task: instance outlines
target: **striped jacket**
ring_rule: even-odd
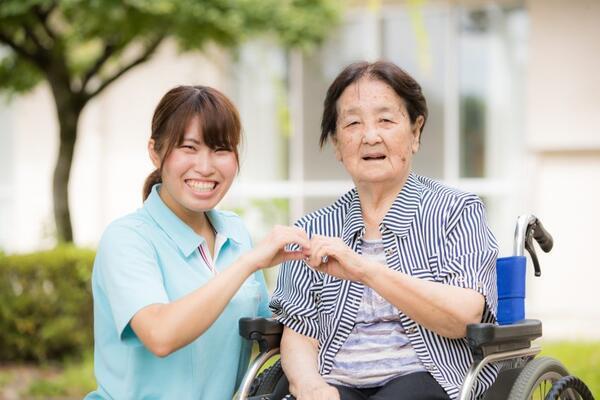
[[[484,296],[486,305],[482,322],[495,322],[497,299],[495,264],[498,252],[497,243],[486,222],[484,205],[477,196],[446,187],[433,180],[411,174],[379,226],[383,239],[388,268],[423,279],[476,290]],[[334,357],[352,330],[362,295],[363,285],[357,282],[338,279],[311,269],[302,261],[293,261],[282,264],[270,306],[278,320],[298,333],[315,338],[319,341],[318,361],[321,376],[328,374],[332,367]],[[449,339],[423,327],[399,311],[401,323],[422,364],[453,399],[457,397],[472,358],[466,339]],[[361,255],[361,243],[365,230],[358,193],[354,188],[331,205],[304,216],[295,224],[310,234],[341,237],[349,247]],[[482,394],[494,381],[498,371],[494,365],[488,365],[482,372],[473,392],[474,396]]]

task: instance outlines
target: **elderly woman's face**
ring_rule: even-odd
[[[334,141],[336,156],[344,165],[356,184],[403,182],[410,171],[412,157],[419,147],[420,130],[424,119],[420,115],[412,125],[404,102],[387,83],[368,77],[364,77],[345,89],[337,103],[338,116]]]

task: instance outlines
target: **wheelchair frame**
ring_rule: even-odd
[[[520,374],[542,349],[537,345],[532,345],[531,342],[542,335],[542,321],[525,319],[509,325],[497,325],[486,323],[472,324],[468,325],[466,338],[470,347],[474,361],[466,375],[458,399],[469,400],[480,371],[489,363],[511,360],[518,366],[515,371]],[[253,384],[262,366],[270,359],[279,353],[279,346],[284,326],[274,319],[260,318],[242,318],[239,322],[240,335],[248,340],[257,341],[260,353],[251,364],[245,375],[235,398],[239,400],[274,400],[267,394],[250,397]],[[513,253],[517,256],[523,256],[528,251],[534,266],[536,277],[541,274],[538,260],[532,242],[534,238],[545,252],[549,252],[553,245],[552,238],[534,215],[522,215],[517,220],[515,232]],[[499,378],[484,395],[484,399],[497,398],[506,398],[510,392],[510,400],[515,399],[513,387],[518,378],[515,374],[507,382],[511,387],[496,388],[500,394],[492,393]],[[567,398],[576,399],[575,395],[583,392],[567,392]],[[582,399],[594,399],[590,394]],[[580,385],[586,386],[576,378],[567,376],[578,381]],[[540,376],[535,382],[544,377]],[[555,378],[552,383],[554,389],[554,384]]]

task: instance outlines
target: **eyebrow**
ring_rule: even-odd
[[[395,108],[386,106],[382,106],[375,109],[376,114],[377,113],[386,112],[402,112],[401,108]],[[349,115],[356,114],[360,113],[358,107],[353,107],[348,109],[340,111],[339,116],[342,117]]]
[[[182,142],[193,142],[195,144],[200,144],[200,141],[199,141],[194,138],[184,137],[182,140]]]

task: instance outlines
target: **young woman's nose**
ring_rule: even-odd
[[[194,167],[196,171],[205,176],[212,174],[215,170],[213,161],[214,153],[211,149],[206,149],[205,151],[200,151],[195,159]]]

